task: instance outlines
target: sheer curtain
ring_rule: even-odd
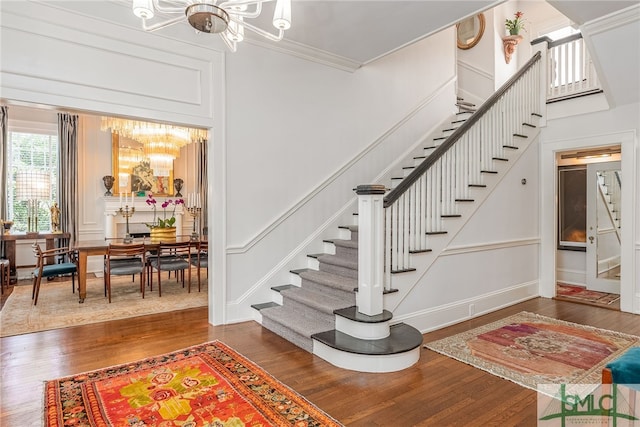
[[[200,226],[201,228],[200,232],[204,234],[204,230],[208,229],[208,201],[207,197],[208,191],[208,183],[207,178],[208,174],[207,170],[208,142],[206,139],[198,143],[198,161],[199,159],[198,175],[197,179],[200,198],[202,202],[200,219],[201,217],[201,222]]]
[[[78,115],[73,115],[66,113],[58,113],[58,136],[60,147],[60,156],[58,180],[58,195],[60,211],[60,226],[61,230],[70,233],[70,245],[74,245],[78,238],[78,222],[79,218],[77,169],[78,159],[78,147],[77,138],[79,126],[79,120]]]
[[[7,202],[8,198],[8,182],[7,178],[8,172],[7,168],[8,166],[8,147],[7,149],[8,143],[7,137],[8,129],[8,106],[0,106],[0,184],[0,219],[8,220],[7,216],[8,210]]]

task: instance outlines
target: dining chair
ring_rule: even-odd
[[[192,246],[190,241],[186,240],[182,242],[160,242],[154,257],[150,257],[149,264],[151,270],[150,275],[151,289],[153,285],[153,271],[157,271],[158,283],[158,288],[159,296],[161,296],[161,271],[176,272],[176,279],[178,282],[181,278],[183,288],[185,283],[184,274],[186,269],[188,272],[188,292],[190,292],[191,282],[191,268]],[[180,272],[180,277],[177,273]]]
[[[146,247],[144,243],[122,244],[111,243],[108,247],[105,260],[104,273],[104,278],[105,292],[108,296],[109,303],[111,303],[111,275],[122,276],[130,275],[134,276],[140,274],[140,290],[143,299],[145,295],[145,278],[147,261],[146,258]]]
[[[10,285],[10,261],[7,259],[0,259],[0,290],[3,295],[5,286],[8,288]]]
[[[38,298],[43,276],[49,279],[58,276],[71,274],[72,278],[72,288],[75,292],[75,275],[78,271],[76,251],[68,247],[64,247],[49,249],[43,251],[37,242],[32,245],[36,262],[36,267],[33,272],[32,300],[34,305],[37,305]],[[46,259],[57,258],[59,262],[52,264],[45,264]]]
[[[194,242],[195,251],[192,255],[191,260],[190,259],[191,264],[197,268],[198,288],[199,293],[201,290],[201,268],[207,269],[208,274],[208,240]]]

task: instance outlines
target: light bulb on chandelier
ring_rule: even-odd
[[[145,122],[134,120],[106,117],[102,117],[101,129],[135,141],[142,144],[142,149],[137,149],[121,147],[119,158],[119,173],[121,185],[129,185],[127,180],[133,166],[139,163],[145,156],[149,161],[149,166],[153,171],[155,176],[169,176],[173,168],[173,163],[180,155],[181,148],[192,142],[202,142],[208,140],[208,131],[203,129],[189,128],[158,123]]]
[[[132,0],[133,14],[142,20],[142,28],[146,31],[154,31],[174,24],[186,19],[193,28],[200,32],[220,35],[223,41],[232,52],[236,51],[238,42],[244,41],[246,29],[269,40],[276,41],[282,40],[285,31],[291,27],[291,0],[276,0],[272,23],[278,33],[274,34],[248,23],[246,19],[254,19],[259,17],[262,11],[263,4],[272,2],[275,0],[231,0],[219,2],[215,0],[208,1],[202,0]],[[160,19],[158,15],[169,16],[169,18],[151,23],[146,21],[156,18]]]

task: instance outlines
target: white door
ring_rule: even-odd
[[[586,259],[587,289],[613,293],[620,293],[620,253],[620,236],[623,220],[620,216],[621,163],[615,162],[592,163],[587,166],[587,226]]]

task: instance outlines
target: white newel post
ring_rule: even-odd
[[[386,190],[384,185],[360,185],[355,189],[358,197],[358,289],[356,300],[358,312],[369,316],[380,315],[383,311],[384,251],[384,220],[383,197]]]

